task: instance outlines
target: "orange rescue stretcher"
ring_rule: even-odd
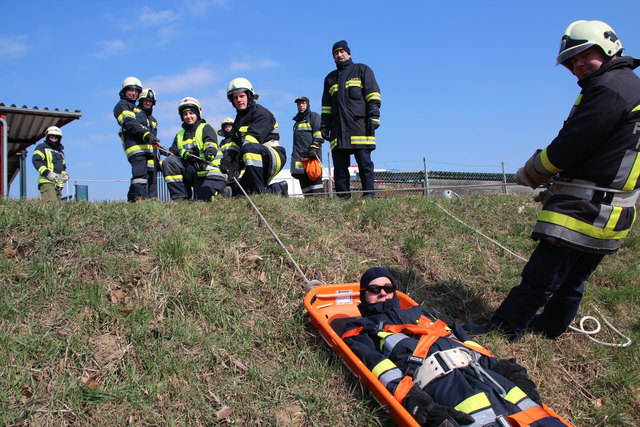
[[[342,360],[360,381],[372,394],[379,404],[387,410],[391,418],[400,426],[420,427],[416,421],[360,360],[333,329],[331,323],[337,320],[360,316],[357,306],[360,302],[359,291],[359,283],[345,283],[341,284],[320,285],[313,288],[307,293],[304,299],[305,306],[310,315],[311,321],[315,328],[320,332],[322,337],[329,346]],[[405,309],[418,304],[407,295],[399,291],[395,291],[400,301],[401,308]],[[557,417],[568,426],[572,425],[561,418],[544,404],[544,411]],[[525,419],[518,425],[528,425]]]

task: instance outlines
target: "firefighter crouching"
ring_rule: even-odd
[[[202,112],[200,104],[196,98],[186,97],[179,103],[178,111],[182,121],[182,130],[178,132],[169,151],[173,154],[165,159],[162,164],[162,168],[166,183],[172,200],[190,200],[195,193],[195,200],[211,201],[224,190],[226,179],[226,175],[220,171],[220,162],[222,158],[222,151],[218,148],[216,130],[202,118]]]
[[[221,167],[224,172],[229,172],[233,163],[238,160],[243,167],[239,181],[241,186],[248,194],[257,193],[270,193],[288,196],[288,187],[286,181],[270,184],[271,180],[283,167],[286,162],[286,150],[280,145],[278,124],[274,116],[269,110],[255,102],[258,97],[249,81],[243,78],[236,78],[231,81],[227,88],[227,97],[238,112],[233,125],[233,133],[232,146],[225,152]],[[233,195],[237,196],[242,194],[238,186],[233,186]]]
[[[61,129],[55,126],[50,126],[45,132],[45,141],[36,146],[32,158],[32,162],[39,174],[38,184],[38,188],[41,193],[41,199],[44,201],[59,202],[61,198],[62,189],[64,185],[69,179],[66,169],[66,164],[63,151],[64,147],[61,143],[62,135]]]
[[[119,101],[114,108],[113,113],[121,128],[119,133],[125,153],[132,169],[132,177],[127,199],[129,203],[148,198],[148,183],[147,160],[153,158],[153,145],[159,141],[152,130],[144,126],[137,120],[135,104],[142,90],[142,84],[137,77],[126,77],[123,82]]]

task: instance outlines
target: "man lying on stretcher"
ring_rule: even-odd
[[[419,306],[401,310],[392,275],[385,268],[375,267],[364,272],[360,282],[360,303],[358,308],[363,317],[350,319],[339,333],[344,341],[381,382],[408,411],[421,426],[457,426],[461,425],[506,427],[511,426],[567,426],[563,420],[543,404],[535,385],[529,378],[525,368],[516,363],[515,359],[506,360],[493,357],[490,352],[473,342],[458,324],[448,327],[432,310]]]

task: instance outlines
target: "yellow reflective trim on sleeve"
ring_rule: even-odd
[[[540,153],[540,160],[544,168],[551,173],[554,174],[562,171],[562,169],[557,168],[549,159],[547,154],[547,150],[546,148],[541,152]]]
[[[41,151],[37,150],[33,152],[34,157],[36,154],[40,156],[43,160],[45,159],[45,155]]]
[[[617,240],[625,238],[629,232],[630,228],[625,230],[613,231],[613,229],[617,223],[623,208],[615,206],[612,206],[613,210],[605,227],[601,228],[560,213],[545,210],[541,211],[538,217],[538,221],[552,223],[586,235],[592,237],[605,240]]]
[[[121,125],[123,120],[125,116],[129,116],[135,119],[135,113],[131,111],[127,110],[125,110],[118,116],[117,120]]]
[[[336,93],[338,89],[338,85],[336,83],[329,88],[329,92],[332,96]]]
[[[315,138],[321,138],[321,132],[319,131],[315,132],[313,134],[314,139]]]
[[[527,396],[519,387],[515,386],[508,392],[504,398],[506,400],[514,404],[515,404],[524,398],[528,397]]]
[[[262,155],[258,153],[245,153],[243,157],[243,161],[252,160],[262,161]]]
[[[140,150],[153,150],[153,146],[152,145],[144,144],[142,145],[135,145],[125,150],[125,154],[127,154],[127,155],[133,151]]]
[[[311,124],[309,123],[300,123],[298,126],[299,130],[300,128],[305,129],[311,129]]]
[[[379,92],[373,92],[369,94],[365,97],[365,99],[368,103],[369,102],[373,100],[381,101],[381,96]]]
[[[622,189],[628,191],[634,190],[637,184],[638,180],[640,176],[640,153],[637,153],[634,163],[628,178],[624,185]],[[640,110],[640,105],[639,107],[635,107]]]
[[[321,113],[322,114],[332,114],[332,107],[330,106],[322,106]]]
[[[479,393],[464,400],[455,407],[455,409],[464,412],[468,414],[482,409],[490,406],[489,398],[483,393]]]
[[[47,167],[44,165],[39,168],[38,169],[39,174],[41,174],[42,176],[43,171],[47,170]]]
[[[245,142],[255,143],[259,143],[259,142],[254,136],[250,135],[246,135],[245,138]]]
[[[582,99],[582,93],[580,93],[574,104],[574,106],[576,106],[580,104]]]
[[[384,359],[379,363],[372,369],[372,372],[376,377],[377,378],[382,374],[387,371],[391,369],[397,368],[397,367],[392,361],[388,359]]]

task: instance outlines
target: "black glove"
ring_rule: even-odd
[[[553,194],[549,189],[545,189],[537,194],[534,198],[534,201],[542,203],[543,205],[550,199]]]
[[[228,173],[230,168],[233,161],[233,160],[227,151],[223,157],[220,164],[220,171],[225,174],[227,174]]]
[[[402,402],[403,407],[408,411],[421,426],[426,427],[438,427],[442,426],[453,427],[470,424],[475,421],[473,417],[463,412],[436,403],[428,394],[418,387],[414,385]]]
[[[380,126],[380,122],[379,118],[374,117],[370,117],[367,122],[367,131],[369,135],[373,135],[374,134],[376,129]]]
[[[324,129],[321,129],[321,135],[323,139],[329,141],[330,139],[330,130],[326,128],[322,128]]]
[[[159,143],[159,139],[154,135],[151,133],[149,133],[144,136],[144,141],[149,143],[153,145]]]
[[[525,394],[535,402],[540,405],[542,404],[542,400],[534,382],[529,378],[526,369],[522,366],[518,364],[514,358],[506,359],[493,358],[490,365],[490,369],[506,378],[521,389]]]
[[[318,154],[318,150],[315,148],[310,148],[307,153],[305,157],[311,160],[316,158],[319,157]]]

